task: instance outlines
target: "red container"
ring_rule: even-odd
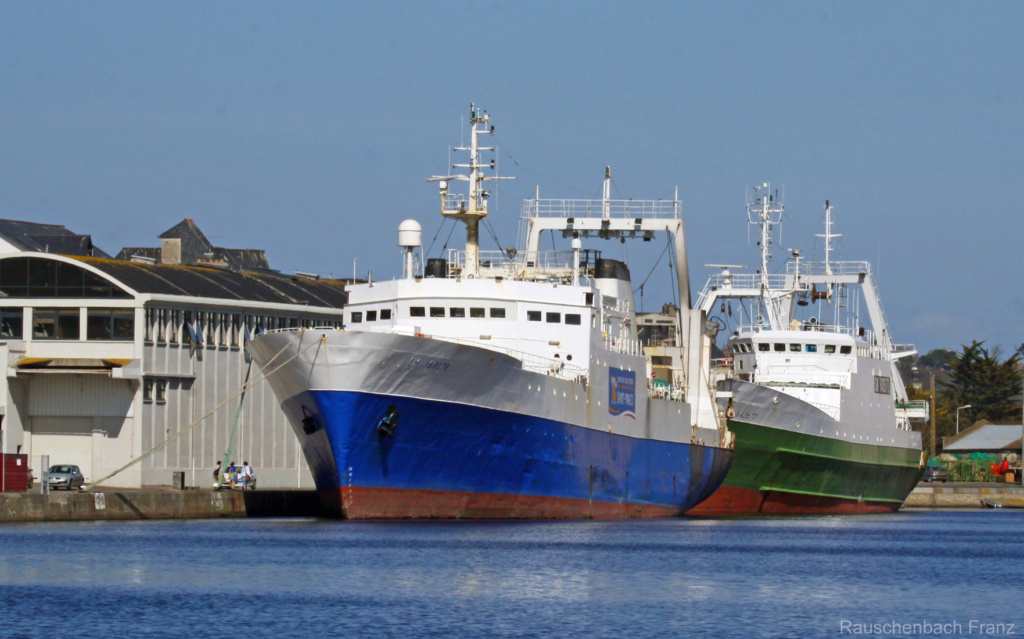
[[[28,490],[30,487],[31,476],[29,470],[27,455],[23,454],[4,454],[0,468],[0,492],[20,492]]]

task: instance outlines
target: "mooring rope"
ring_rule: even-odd
[[[245,383],[222,402],[193,422],[187,427],[158,445],[109,474],[91,483],[87,486],[83,486],[83,490],[89,490],[147,458],[168,445],[196,427],[203,421],[231,402],[248,389],[270,377],[287,364],[326,339],[326,336],[313,342],[308,346],[300,350],[268,372],[265,367],[260,371],[264,374],[251,382]],[[308,329],[300,329],[290,341],[272,358],[267,363],[267,367],[275,360],[297,339]]]

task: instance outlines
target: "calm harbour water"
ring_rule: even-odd
[[[950,636],[941,632],[885,632],[855,635],[856,624],[959,623],[961,636],[997,636],[969,622],[1016,624],[1013,633],[1023,634],[1024,511],[911,511],[888,516],[841,516],[783,519],[679,520],[608,522],[352,522],[297,519],[0,525],[0,636],[84,639],[95,637],[560,637],[737,637]]]

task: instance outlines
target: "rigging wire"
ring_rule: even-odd
[[[444,225],[450,218],[443,218],[425,254],[429,255],[430,251],[437,239]]]
[[[652,267],[650,271],[638,288],[634,289],[633,291],[635,294],[638,290],[642,292],[643,287],[654,273],[660,262],[668,251],[669,246],[667,243],[666,246],[663,250],[658,259]]]
[[[545,183],[552,184],[563,187],[582,194],[587,194],[591,193],[590,191],[566,184],[552,178],[548,175],[540,173],[520,164],[511,154],[505,145],[498,145],[496,142],[495,146],[508,157],[510,161],[522,170],[535,176],[544,179]]]

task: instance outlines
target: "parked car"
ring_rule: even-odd
[[[927,482],[933,482],[935,481],[948,482],[948,474],[946,469],[941,466],[927,466],[922,477],[922,481]]]
[[[78,466],[72,465],[52,465],[48,471],[48,482],[50,489],[56,490],[61,489],[69,490],[82,488],[84,484],[84,477]]]

